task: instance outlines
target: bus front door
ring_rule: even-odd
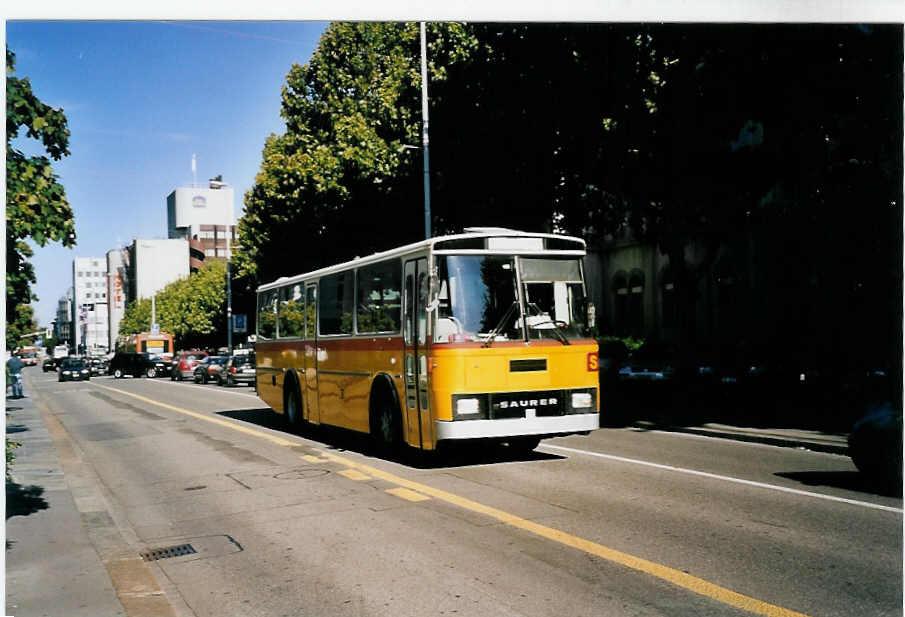
[[[405,419],[406,441],[413,446],[433,449],[433,428],[430,415],[428,381],[427,309],[429,278],[426,258],[406,261],[404,268],[405,292],[404,308],[405,312],[404,352],[405,388]]]
[[[308,422],[319,423],[318,364],[317,315],[317,284],[309,284],[306,288],[305,319],[306,339],[304,350],[305,381],[304,390],[305,401],[303,411],[303,416]]]

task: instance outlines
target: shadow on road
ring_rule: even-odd
[[[872,481],[861,473],[857,471],[808,471],[806,472],[778,472],[773,475],[801,482],[801,483],[808,486],[821,486],[837,488],[882,496],[903,498],[902,486],[889,486],[877,481]]]
[[[288,432],[322,443],[329,450],[354,452],[421,469],[430,469],[472,466],[516,462],[529,462],[551,460],[560,460],[566,457],[544,452],[520,450],[489,442],[479,442],[460,444],[441,444],[441,448],[433,452],[423,452],[407,447],[392,455],[378,451],[369,435],[335,427],[306,425],[299,430],[290,430],[281,416],[276,414],[269,408],[223,410],[217,414],[273,430]]]
[[[42,487],[33,485],[27,486],[23,486],[11,481],[6,481],[6,518],[7,520],[14,516],[27,516],[35,512],[46,509],[50,506],[43,497],[44,490]]]

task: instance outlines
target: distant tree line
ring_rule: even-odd
[[[771,245],[770,293],[789,307],[788,329],[774,334],[778,342],[794,347],[816,321],[853,332],[835,340],[835,349],[849,347],[853,336],[866,342],[856,353],[901,355],[902,145],[902,28],[894,25],[428,24],[432,220],[435,234],[459,231],[468,224],[578,234],[594,248],[627,231],[669,256],[679,306],[693,306],[697,279],[711,266],[719,247],[755,237]],[[329,25],[308,65],[291,67],[281,95],[286,132],[267,137],[259,175],[246,196],[236,265],[248,292],[258,283],[421,239],[423,235],[419,39],[415,23],[337,23]],[[683,250],[692,242],[704,252],[704,260],[689,264]]]
[[[226,337],[225,263],[218,261],[211,261],[195,274],[168,284],[156,294],[154,302],[155,320],[160,326],[160,330],[174,335],[176,349],[202,348],[222,345]],[[150,298],[143,298],[128,305],[119,326],[119,335],[122,337],[151,330],[152,303]]]

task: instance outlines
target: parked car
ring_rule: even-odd
[[[217,380],[218,373],[222,370],[222,366],[226,361],[229,356],[208,356],[200,361],[193,372],[193,379],[195,383],[201,383],[205,384],[212,380]]]
[[[173,364],[172,357],[168,355],[151,355],[150,359],[154,366],[154,374],[148,374],[148,377],[163,377],[171,374]]]
[[[152,378],[156,373],[156,366],[147,353],[127,352],[116,352],[110,363],[109,371],[117,378],[121,378],[127,375],[138,377],[145,375]]]
[[[185,351],[180,353],[174,362],[170,374],[171,380],[177,380],[181,381],[187,378],[193,378],[194,371],[200,361],[208,356],[207,352],[201,351]]]
[[[88,365],[82,358],[64,358],[60,364],[58,376],[58,381],[62,382],[65,381],[90,380],[90,370]]]
[[[675,350],[671,346],[652,343],[645,343],[636,351],[631,354],[627,362],[618,372],[619,380],[627,382],[660,382],[673,380],[675,372]]]
[[[888,402],[875,407],[855,423],[848,437],[849,452],[853,462],[858,469],[868,480],[890,488],[901,490],[903,474],[903,416],[901,407]]]
[[[42,364],[42,368],[43,372],[56,371],[58,366],[58,360],[53,358],[46,358]]]
[[[250,385],[254,383],[256,376],[255,356],[252,354],[240,355],[230,357],[224,367],[223,375],[225,379],[221,380],[220,385],[233,386],[241,383],[245,383]]]
[[[91,375],[107,375],[108,363],[106,359],[96,357],[88,359],[88,363]]]

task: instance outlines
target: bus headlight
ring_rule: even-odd
[[[480,399],[476,398],[461,398],[456,401],[456,416],[467,416],[478,415],[481,413],[480,406]]]
[[[573,409],[586,408],[592,407],[593,403],[593,399],[591,393],[587,392],[573,392],[571,395],[571,406]]]

